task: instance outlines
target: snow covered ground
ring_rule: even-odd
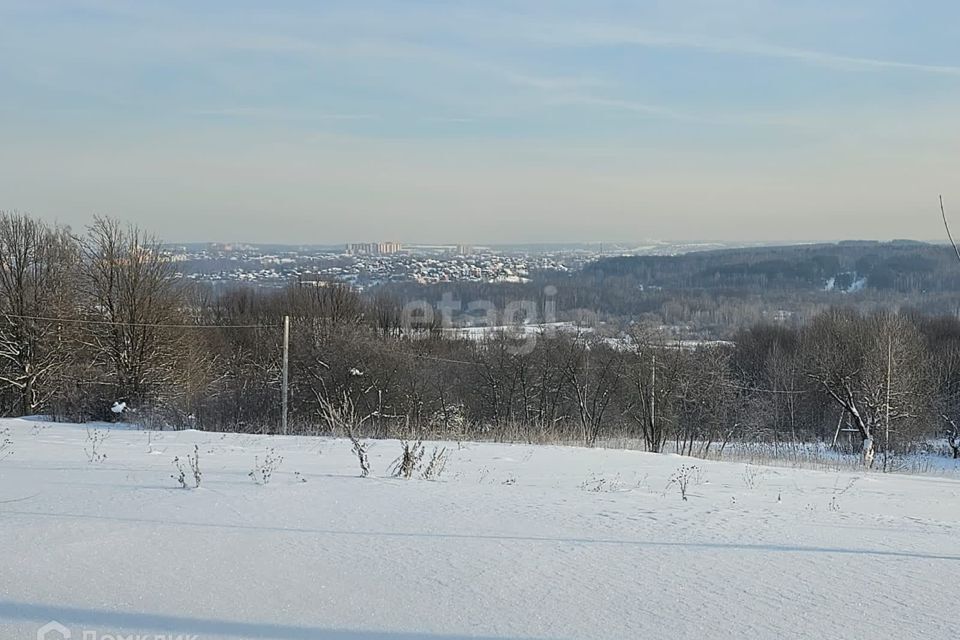
[[[18,419],[0,421],[14,452],[0,462],[0,639],[36,638],[38,628],[55,619],[77,639],[122,635],[297,639],[524,638],[956,638],[960,613],[960,482],[955,475],[926,476],[758,467],[628,451],[497,444],[450,444],[450,459],[439,481],[388,478],[387,469],[401,449],[395,440],[370,443],[371,477],[361,479],[347,440],[111,429],[95,452],[86,427]],[[203,477],[200,489],[179,489],[172,460],[192,453],[196,443]],[[248,474],[272,449],[284,460],[267,485],[253,483]],[[683,465],[691,465],[688,501],[670,480]]]

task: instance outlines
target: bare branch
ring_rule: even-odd
[[[946,232],[951,244],[954,249],[959,262],[960,260],[960,249],[957,245],[952,236],[949,226],[947,218],[946,218],[942,195],[940,194],[939,199],[942,217]]]

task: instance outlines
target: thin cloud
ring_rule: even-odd
[[[375,115],[364,113],[331,113],[306,109],[291,109],[252,107],[227,107],[223,108],[213,108],[191,109],[186,111],[187,115],[207,117],[240,118],[282,120],[372,120],[379,118]]]
[[[555,102],[570,104],[578,104],[624,111],[653,116],[679,120],[698,121],[703,120],[700,117],[654,104],[649,104],[635,101],[581,94],[564,94],[556,97]]]
[[[597,78],[591,77],[536,76],[524,73],[519,73],[509,70],[497,69],[506,81],[512,84],[550,92],[569,90],[576,90],[603,86],[607,83]],[[494,67],[487,67],[494,70]]]
[[[478,118],[470,117],[444,116],[425,116],[420,119],[425,122],[443,123],[450,124],[468,124],[476,122]]]
[[[594,25],[581,27],[557,27],[541,30],[533,36],[535,40],[551,44],[579,46],[630,45],[657,48],[691,49],[716,53],[750,55],[793,60],[841,70],[901,70],[943,75],[960,76],[960,67],[951,65],[941,65],[896,61],[877,58],[841,55],[820,51],[776,45],[736,38],[720,38],[698,35],[653,32],[607,25]]]

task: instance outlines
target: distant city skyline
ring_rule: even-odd
[[[96,213],[129,220],[172,242],[219,241],[330,245],[357,242],[472,244],[606,242],[621,238],[777,243],[896,238],[942,241],[937,194],[960,224],[960,112],[960,4],[937,0],[919,6],[906,0],[790,3],[771,0],[658,2],[544,0],[471,2],[232,1],[0,0],[0,209],[21,211],[81,228]]]
[[[457,249],[462,247],[474,250],[490,249],[501,249],[509,247],[589,247],[598,251],[634,250],[657,246],[670,247],[689,247],[694,251],[699,245],[707,250],[728,248],[792,246],[811,244],[834,244],[848,242],[872,242],[887,243],[901,241],[950,246],[944,232],[944,237],[931,239],[901,238],[882,239],[860,238],[842,238],[815,240],[773,241],[759,240],[754,241],[694,239],[687,240],[669,239],[640,239],[635,241],[625,240],[538,241],[526,242],[408,242],[373,240],[357,242],[316,242],[310,241],[294,242],[246,240],[172,239],[157,237],[164,246],[190,246],[205,245],[236,248],[273,246],[282,247],[304,247],[327,248],[349,253],[357,247],[384,244],[396,244],[400,247],[382,254],[400,253],[418,249],[441,248]],[[360,252],[366,255],[377,255],[368,250]]]

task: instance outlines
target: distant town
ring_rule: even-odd
[[[196,243],[167,246],[168,251],[184,278],[217,284],[250,283],[265,286],[281,286],[292,281],[318,285],[334,281],[349,284],[360,289],[390,282],[411,282],[425,284],[444,282],[526,282],[536,272],[566,272],[579,270],[586,264],[602,257],[617,255],[673,255],[698,250],[725,248],[722,244],[673,243],[654,241],[634,245],[595,243],[473,246],[464,244],[444,245],[403,244],[395,241],[379,241],[330,246],[318,245],[276,245],[233,243]]]

